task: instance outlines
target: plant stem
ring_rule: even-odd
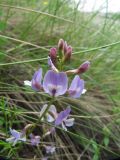
[[[52,97],[52,98],[48,105],[46,109],[43,113],[38,120],[38,122],[42,120],[41,119],[45,116],[49,109],[54,100],[54,97]]]

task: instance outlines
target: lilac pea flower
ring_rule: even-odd
[[[55,106],[53,105],[51,105],[48,111],[48,113],[46,113],[45,117],[48,122],[52,122],[55,121],[55,120],[57,116],[57,111]],[[48,106],[46,103],[42,108],[40,112],[40,116],[42,116],[42,115]],[[43,119],[42,118],[42,120],[43,120]]]
[[[47,146],[44,146],[46,150],[46,153],[49,154],[49,153],[52,154],[54,153],[56,148],[53,146],[49,146],[51,145]]]
[[[85,89],[84,91],[84,81],[81,79],[80,78],[77,74],[72,81],[72,82],[68,91],[69,95],[74,98],[79,98],[80,97],[83,92],[84,94]]]
[[[55,71],[56,72],[60,72],[58,70],[53,63],[50,57],[48,57],[48,65],[50,66],[51,70]]]
[[[22,141],[25,142],[26,141],[26,137],[24,132],[19,132],[14,129],[11,129],[10,127],[10,132],[12,136],[9,138],[5,140],[8,142],[13,143],[13,146],[15,146],[18,141]]]
[[[67,91],[68,83],[68,79],[66,73],[62,72],[57,73],[51,70],[49,70],[45,75],[44,77],[43,84],[44,91],[52,96],[58,97],[56,96],[62,95]]]
[[[66,130],[67,132],[67,128],[65,127],[69,127],[73,126],[74,122],[74,118],[68,118],[68,115],[69,117],[71,110],[69,106],[68,108],[63,111],[61,111],[58,115],[58,116],[55,121],[55,126],[62,125],[62,128]]]
[[[32,145],[34,146],[38,146],[40,142],[40,136],[36,136],[32,134],[30,134],[30,140]]]

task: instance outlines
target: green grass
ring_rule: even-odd
[[[109,17],[102,15],[98,12],[94,13],[85,13],[77,11],[77,4],[73,9],[69,6],[72,2],[60,0],[42,0],[44,1],[23,0],[19,1],[13,0],[1,0],[0,3],[0,80],[0,149],[0,155],[8,157],[27,160],[28,159],[34,159],[35,155],[39,159],[44,156],[41,148],[44,144],[41,143],[38,148],[32,147],[28,144],[20,144],[14,147],[13,147],[4,140],[9,136],[9,127],[14,127],[19,130],[23,128],[27,123],[37,122],[38,116],[34,113],[39,111],[43,104],[49,101],[49,96],[43,93],[37,94],[31,90],[24,88],[23,81],[31,78],[34,72],[41,66],[44,70],[47,70],[47,56],[51,47],[56,46],[59,39],[62,38],[66,40],[73,48],[73,55],[71,63],[66,66],[66,69],[73,69],[77,67],[86,60],[91,60],[91,69],[81,77],[86,81],[87,94],[78,99],[79,100],[61,97],[53,103],[58,107],[58,111],[69,105],[72,107],[72,116],[75,117],[75,126],[68,130],[68,132],[63,131],[59,127],[54,141],[57,148],[57,152],[50,159],[68,159],[72,160],[83,159],[97,160],[100,159],[105,160],[114,157],[120,156],[120,134],[120,117],[119,101],[120,93],[120,70],[120,52],[120,34],[119,30],[120,26],[118,14],[110,15]],[[41,134],[42,122],[34,132]],[[50,126],[44,122],[45,130]],[[53,141],[52,137],[48,138],[49,143]]]

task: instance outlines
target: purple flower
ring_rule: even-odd
[[[15,146],[18,141],[24,141],[25,142],[26,141],[26,137],[24,132],[19,132],[14,129],[11,129],[10,127],[10,132],[12,136],[9,138],[5,140],[8,142],[13,143],[13,146]]]
[[[77,74],[72,81],[72,82],[68,91],[69,95],[74,98],[79,98],[83,92],[84,90],[84,81],[80,79],[80,78]]]
[[[53,154],[55,151],[55,147],[53,146],[48,145],[50,146],[44,146],[46,150],[46,153],[49,154],[49,153]]]
[[[74,118],[69,118],[68,120],[68,115],[69,117],[71,110],[69,106],[68,108],[63,111],[61,111],[58,115],[58,116],[55,121],[55,125],[58,126],[58,125],[62,125],[63,129],[65,129],[67,131],[66,125],[68,127],[69,127],[73,126],[74,122]]]
[[[67,91],[68,81],[68,79],[66,73],[62,72],[57,73],[51,70],[49,70],[45,75],[44,77],[43,84],[44,91],[52,96],[58,97],[56,96],[62,95]]]
[[[34,89],[36,91],[38,91],[42,89],[42,83],[41,85],[42,77],[42,69],[40,68],[39,70],[35,72],[31,81],[27,81],[29,80],[24,81],[24,85],[31,86],[33,90]]]
[[[30,134],[30,138],[32,138],[30,140],[32,145],[34,146],[38,146],[40,142],[40,136],[36,136],[32,134]]]

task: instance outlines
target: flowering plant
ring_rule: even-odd
[[[65,71],[64,66],[71,60],[72,56],[72,48],[71,46],[67,44],[67,42],[62,39],[60,39],[58,43],[58,44],[57,48],[51,48],[49,53],[48,60],[49,69],[45,74],[43,78],[43,72],[42,68],[41,68],[35,72],[33,76],[31,81],[25,80],[24,84],[30,87],[36,92],[40,92],[42,91],[50,95],[51,99],[49,103],[48,104],[44,104],[43,107],[39,113],[39,117],[37,122],[35,123],[37,124],[30,124],[26,126],[23,130],[23,131],[19,132],[14,129],[10,129],[11,137],[7,139],[7,142],[9,142],[13,144],[13,146],[17,144],[17,142],[24,141],[24,142],[28,140],[32,146],[40,146],[38,145],[42,143],[43,138],[44,138],[49,135],[52,134],[54,135],[56,131],[55,128],[58,127],[62,126],[63,130],[67,131],[67,127],[70,127],[74,125],[75,119],[70,117],[71,109],[70,105],[65,109],[59,112],[57,110],[56,106],[54,105],[54,101],[60,97],[58,96],[66,95],[64,96],[69,96],[72,98],[80,98],[80,96],[86,92],[84,80],[80,78],[80,74],[81,74],[87,71],[90,66],[90,62],[88,61],[87,61],[80,65],[77,69],[69,70]],[[46,121],[47,123],[51,123],[53,126],[49,128],[49,131],[48,131],[41,136],[37,135],[35,135],[32,133],[36,126],[42,121]],[[46,154],[52,154],[56,151],[55,146],[51,145],[44,145],[45,151],[46,149]],[[69,84],[69,75],[72,75],[71,74],[75,75],[70,85]],[[32,130],[31,128],[32,125]]]

